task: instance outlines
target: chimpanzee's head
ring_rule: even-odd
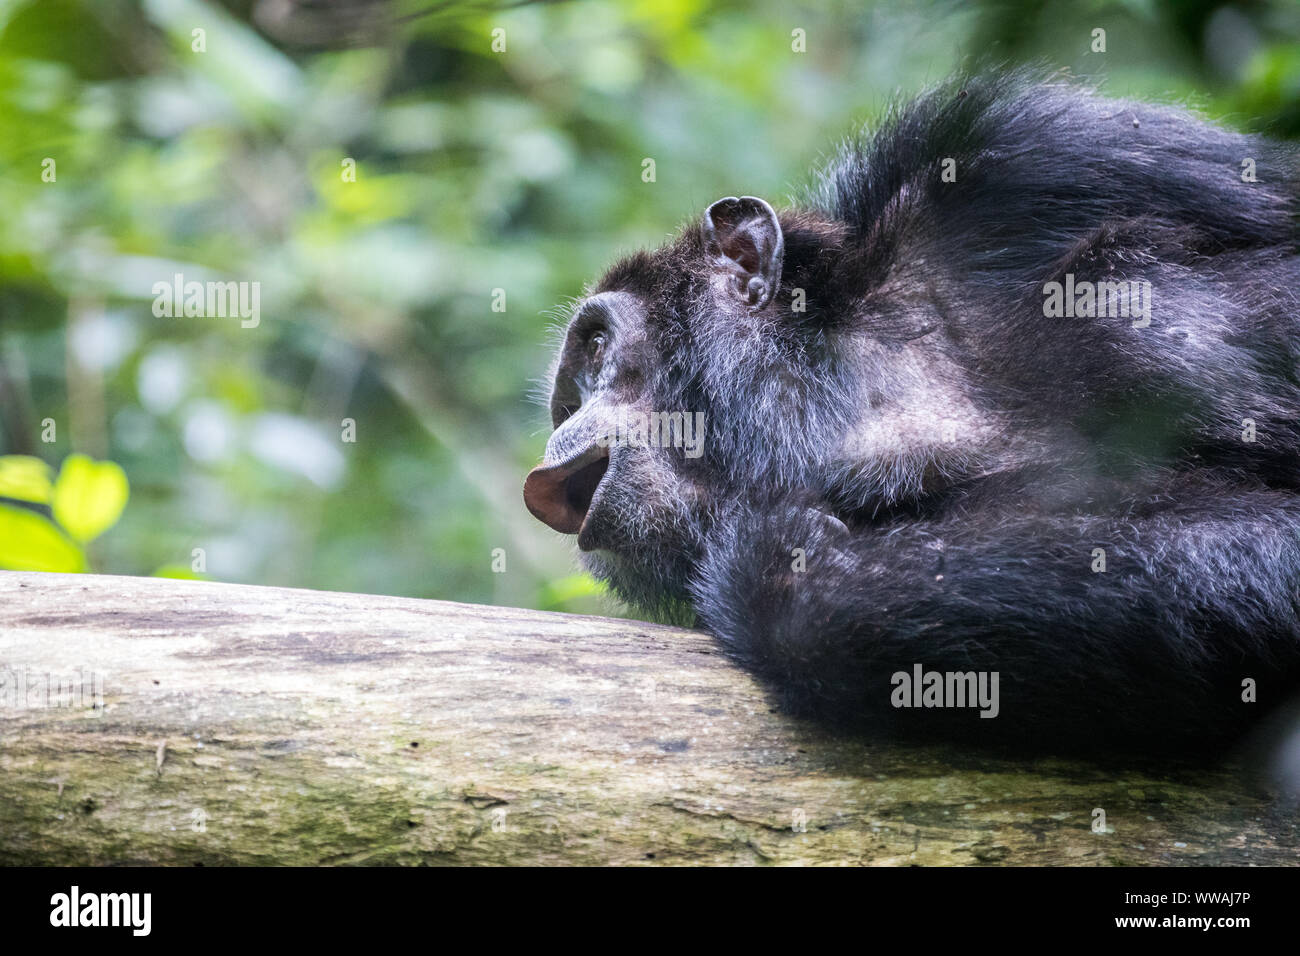
[[[575,535],[585,565],[630,603],[662,611],[681,601],[704,535],[718,515],[739,501],[815,485],[831,451],[841,445],[854,403],[827,318],[826,248],[839,242],[839,227],[799,213],[779,215],[763,199],[727,197],[711,205],[699,223],[659,250],[634,254],[615,265],[577,305],[552,374],[550,409],[554,429],[542,464],[528,475],[523,494],[530,512],[555,530]]]

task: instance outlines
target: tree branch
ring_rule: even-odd
[[[0,864],[293,864],[1086,863],[1295,862],[1298,836],[1292,823],[1224,771],[1121,772],[1064,761],[1016,762],[948,749],[874,745],[835,738],[773,712],[764,692],[703,634],[627,621],[387,597],[155,579],[0,572]],[[1104,808],[1112,833],[1091,832],[1096,807]]]

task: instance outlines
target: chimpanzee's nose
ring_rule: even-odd
[[[523,491],[525,504],[533,515],[556,531],[575,535],[581,528],[597,489],[608,468],[609,449],[596,445],[562,464],[536,467],[527,475]]]

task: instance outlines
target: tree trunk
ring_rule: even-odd
[[[1161,769],[1160,774],[1059,760],[1014,761],[946,748],[872,744],[838,738],[774,712],[761,687],[724,658],[705,634],[629,621],[389,597],[157,579],[0,572],[0,864],[971,864],[1295,863],[1300,842],[1293,819],[1227,770]],[[1096,807],[1105,811],[1105,832],[1092,829]]]

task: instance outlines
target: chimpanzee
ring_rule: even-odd
[[[529,510],[557,531],[576,534],[584,566],[645,615],[696,622],[769,683],[786,709],[852,730],[981,741],[1043,751],[1092,749],[1215,754],[1300,685],[1300,160],[1292,147],[1214,126],[1179,108],[1105,98],[1075,80],[1013,72],[960,78],[892,110],[876,131],[845,142],[796,205],[779,211],[755,196],[722,198],[664,247],[623,258],[577,304],[554,370],[550,409],[555,431],[523,491]]]

